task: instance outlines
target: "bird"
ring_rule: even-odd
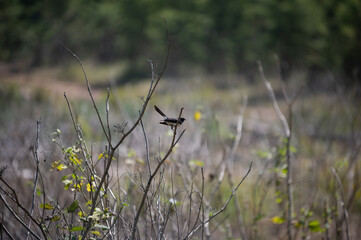
[[[165,115],[155,104],[154,106],[155,110],[162,116],[164,117],[164,120],[163,120],[158,123],[165,125],[171,126],[172,131],[174,128],[175,127],[181,125],[186,119],[182,117],[178,119],[179,118],[170,118]]]

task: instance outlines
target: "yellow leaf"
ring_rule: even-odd
[[[92,231],[90,232],[96,235],[101,236],[100,232],[98,231]]]
[[[137,163],[144,165],[145,163],[145,162],[142,158],[138,158],[136,159]]]
[[[51,165],[53,170],[55,168],[60,164],[60,161],[54,161]]]
[[[82,186],[83,186],[83,183],[81,182],[77,184],[75,184],[73,185],[73,189],[72,190],[80,191]]]
[[[304,226],[303,225],[301,221],[297,221],[297,220],[293,223],[296,228],[300,228]]]
[[[201,112],[198,110],[194,112],[194,120],[196,121],[200,121],[202,117]]]
[[[281,224],[286,221],[285,220],[283,217],[282,217],[276,216],[272,218],[272,222],[276,224]]]
[[[322,232],[325,230],[323,229],[322,228],[320,222],[318,220],[314,220],[310,222],[309,221],[308,227],[311,231],[312,232]]]
[[[93,191],[93,193],[96,189],[95,190],[96,187],[93,181],[91,184],[89,183],[86,184],[87,190],[89,192]]]
[[[80,165],[82,161],[81,159],[77,158],[77,156],[73,156],[68,158],[72,161],[70,162],[72,162],[76,165]]]
[[[40,204],[40,208],[42,208],[46,210],[50,210],[54,209],[54,207],[47,203],[43,204]]]
[[[67,166],[63,164],[60,164],[56,167],[58,171],[63,171],[61,170],[67,169]]]
[[[189,161],[189,165],[192,166],[203,167],[204,166],[204,162],[201,161],[196,159],[193,159]]]

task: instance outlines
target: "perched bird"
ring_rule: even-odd
[[[165,115],[156,105],[154,105],[155,109],[158,113],[164,117],[164,120],[160,121],[160,124],[171,126],[172,130],[175,126],[181,125],[186,119],[182,117],[178,119],[179,118],[170,118]]]

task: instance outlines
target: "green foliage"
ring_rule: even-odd
[[[126,59],[145,65],[144,57],[164,55],[164,34],[161,15],[167,20],[170,33],[175,36],[172,49],[175,63],[196,63],[213,72],[250,71],[249,66],[259,59],[272,63],[274,54],[278,54],[288,67],[282,70],[291,70],[293,66],[306,68],[310,67],[331,68],[341,73],[352,74],[360,68],[361,58],[359,54],[361,48],[358,40],[361,36],[360,23],[361,2],[356,0],[336,1],[323,1],[301,0],[279,1],[272,0],[240,1],[234,0],[223,2],[212,0],[197,1],[185,0],[180,3],[171,1],[159,0],[155,1],[139,0],[114,1],[110,0],[102,1],[44,1],[33,4],[18,0],[14,1],[1,1],[0,10],[0,36],[7,36],[0,39],[0,59],[7,61],[12,59],[31,58],[33,64],[60,61],[62,55],[53,56],[62,51],[57,42],[62,40],[79,54],[105,61],[117,59]],[[128,69],[130,78],[144,76],[144,73],[137,72],[133,69]]]
[[[57,160],[52,163],[52,170],[55,169],[62,174],[62,178],[60,180],[64,185],[64,190],[69,193],[75,196],[83,196],[78,198],[70,203],[66,203],[62,206],[45,203],[40,205],[40,207],[46,210],[53,210],[53,215],[48,217],[47,219],[57,223],[56,227],[58,232],[80,232],[75,234],[81,234],[84,229],[84,224],[90,219],[94,220],[90,232],[97,236],[103,236],[104,232],[110,228],[103,224],[115,215],[110,212],[108,208],[101,209],[96,207],[92,215],[87,214],[93,202],[92,199],[100,179],[96,174],[88,171],[85,164],[91,164],[83,160],[83,155],[86,151],[83,144],[77,144],[77,146],[64,147],[62,144],[61,137],[62,132],[58,129],[52,133],[52,141],[56,143],[61,148],[63,155],[62,159]],[[80,226],[72,226],[67,223],[68,219],[75,219],[83,225]],[[101,187],[99,195],[102,201],[106,201],[107,197],[106,193],[103,187]],[[108,156],[106,152],[98,154],[97,162],[104,161]],[[122,203],[122,207],[126,207],[126,203]],[[81,139],[82,143],[85,141]]]
[[[55,208],[51,205],[47,203],[43,204],[40,204],[40,208],[46,209],[47,210],[51,210]]]

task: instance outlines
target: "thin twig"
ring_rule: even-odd
[[[345,221],[346,229],[346,239],[349,240],[349,231],[348,216],[348,212],[347,207],[345,201],[345,196],[344,191],[341,180],[339,176],[334,168],[332,168],[332,171],[335,176],[337,182],[339,186],[341,197],[341,205],[343,209],[343,216]]]
[[[232,189],[234,185],[233,178],[233,173],[234,155],[242,136],[243,122],[244,116],[244,112],[246,108],[247,104],[247,96],[245,96],[243,102],[243,104],[240,110],[240,113],[238,117],[236,133],[236,137],[231,150],[229,154],[227,162],[228,164],[228,179]],[[237,197],[235,197],[234,203],[236,211],[237,219],[239,227],[241,239],[245,240],[246,238],[244,226],[239,203]]]
[[[39,172],[39,177],[42,188],[43,202],[43,203],[45,207],[46,200],[46,191],[45,187],[44,180],[40,171]],[[42,208],[41,222],[44,222],[45,212],[45,208],[46,207]],[[45,228],[48,229],[49,229],[49,227]]]
[[[270,83],[267,79],[265,75],[261,61],[257,61],[259,71],[262,79],[267,89],[269,96],[271,99],[272,103],[277,115],[281,122],[285,133],[286,143],[286,152],[287,174],[287,188],[288,206],[287,229],[288,240],[292,240],[293,238],[292,232],[293,210],[293,201],[292,178],[292,164],[290,152],[290,146],[292,130],[292,106],[295,100],[290,100],[288,94],[284,93],[288,107],[288,111],[289,115],[288,117],[289,123],[286,118],[282,112],[279,107],[272,87]]]
[[[188,239],[200,228],[205,224],[206,224],[225,210],[230,202],[237,191],[240,185],[242,184],[249,174],[252,168],[252,166],[253,162],[252,161],[247,172],[242,179],[232,191],[232,192],[228,199],[221,209],[219,210],[207,219],[206,221],[202,222],[202,224],[198,225],[194,230],[187,234],[187,236],[183,239]]]
[[[110,143],[111,141],[111,134],[109,120],[109,102],[110,92],[109,88],[107,88],[107,92],[106,107],[106,118],[108,133]]]
[[[110,135],[109,137],[106,131],[102,120],[97,107],[93,96],[91,90],[88,78],[84,67],[82,62],[76,54],[72,51],[64,44],[61,42],[59,42],[69,53],[73,55],[73,57],[77,60],[81,67],[86,83],[88,91],[89,94],[95,110],[97,114],[98,118],[99,121],[103,130],[104,134],[106,137],[109,143],[110,143]]]
[[[143,133],[145,142],[146,154],[146,158],[148,169],[149,175],[151,175],[151,171],[150,160],[149,153],[148,140],[144,127],[143,121],[141,119],[140,123]]]
[[[5,233],[9,238],[9,239],[13,240],[14,238],[8,230],[4,225],[3,223],[0,223],[0,232],[1,236],[0,236],[2,240],[2,233],[3,229]]]
[[[23,221],[18,215],[15,211],[6,201],[0,193],[0,198],[5,206],[16,219],[23,227],[27,229],[29,233],[33,235],[35,238],[40,240],[41,238],[27,226],[25,222],[23,222]],[[46,240],[46,235],[44,235],[44,236]]]
[[[258,67],[262,80],[264,83],[266,87],[270,98],[271,98],[273,106],[284,128],[285,134],[286,137],[290,135],[290,129],[287,121],[285,117],[281,111],[278,105],[277,100],[274,93],[273,89],[270,83],[267,79],[264,73],[263,67],[261,61],[257,61],[258,65]]]
[[[329,213],[327,201],[325,199],[324,204],[324,214],[323,212],[324,220],[325,234],[325,238],[326,240],[330,240],[331,238],[330,239],[329,226],[330,226],[329,219]]]
[[[135,239],[135,237],[138,221],[146,199],[152,182],[158,171],[166,160],[173,150],[173,149],[184,133],[185,131],[184,129],[178,138],[176,140],[177,126],[175,126],[174,129],[173,133],[173,137],[168,151],[159,163],[152,174],[149,178],[145,189],[143,195],[140,205],[138,208],[135,219],[133,224],[131,238],[129,239]],[[181,108],[178,118],[178,122],[180,119],[182,115],[183,109],[183,108]]]
[[[191,184],[189,196],[188,195],[189,201],[189,205],[188,218],[187,223],[188,221],[188,232],[189,232],[191,228],[190,229],[191,222],[192,210],[193,200],[192,196],[193,194],[193,187],[194,183],[192,182]],[[178,232],[179,230],[179,225],[178,227]],[[193,223],[196,224],[196,223],[197,222]]]
[[[203,222],[205,218],[205,213],[203,203],[204,189],[204,185],[205,181],[203,167],[201,168],[202,180],[202,189],[201,196],[200,207],[198,211],[197,217],[195,223],[198,221],[200,215],[201,209],[202,211],[202,218]],[[205,225],[202,225],[202,232],[201,234],[203,240],[204,231],[204,227],[203,226]]]
[[[165,25],[168,38],[168,49],[167,54],[163,68],[161,72],[157,78],[154,84],[152,83],[150,84],[154,86],[149,90],[147,97],[144,102],[143,106],[137,119],[134,124],[122,137],[114,147],[111,143],[110,139],[107,135],[99,114],[97,108],[96,109],[98,116],[100,122],[102,126],[104,134],[106,135],[108,141],[109,147],[108,161],[105,169],[101,179],[95,193],[94,197],[88,216],[90,216],[94,213],[96,206],[98,197],[99,197],[102,186],[103,185],[110,168],[113,158],[114,154],[116,150],[123,142],[133,131],[139,124],[144,114],[148,104],[158,84],[166,69],[170,54],[170,36],[165,19],[163,19]],[[85,223],[85,229],[82,236],[82,239],[85,239],[90,230],[92,222],[91,218]],[[135,229],[132,229],[132,236],[134,240],[135,234]],[[89,85],[88,86],[88,91],[91,93]],[[93,98],[92,99],[94,106],[95,104]],[[135,223],[139,220],[136,219]],[[142,205],[145,203],[142,201]],[[157,168],[156,172],[159,170]],[[84,72],[84,68],[82,68]]]
[[[45,229],[43,229],[41,223],[39,223],[19,201],[15,190],[1,177],[0,176],[0,181],[4,183],[5,184],[7,188],[9,188],[12,193],[13,194],[8,193],[0,184],[0,187],[11,200],[24,212],[27,217],[29,217],[32,222],[37,225],[37,226],[40,230],[44,238],[46,238],[46,236]],[[21,218],[16,218],[19,219]],[[5,199],[3,200],[5,201]],[[3,202],[5,203],[7,202]],[[2,195],[1,196],[2,198]]]
[[[36,192],[38,179],[39,171],[39,160],[38,156],[39,140],[40,125],[41,123],[40,119],[38,120],[37,121],[37,132],[35,144],[33,153],[36,167],[34,181],[34,186],[33,191],[31,208],[30,212],[31,216],[33,213],[35,202]],[[30,233],[28,230],[26,239],[28,239]],[[28,227],[30,228],[31,221],[29,219],[29,222]]]

